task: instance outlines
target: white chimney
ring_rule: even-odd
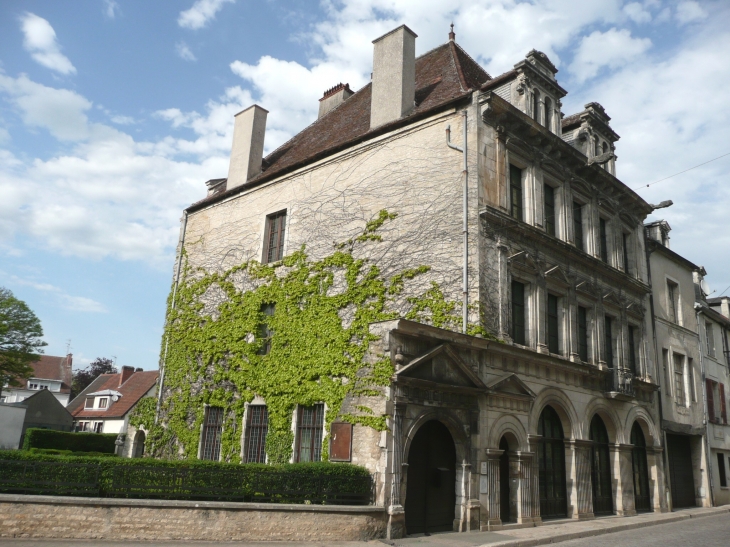
[[[339,83],[338,85],[326,90],[319,102],[319,108],[318,119],[323,117],[326,114],[341,104],[347,99],[355,93],[349,88],[349,84],[345,84]]]
[[[371,117],[370,125],[371,129],[396,120],[407,114],[414,108],[415,96],[415,40],[417,36],[408,26],[403,25],[373,41],[374,47],[372,84]]]
[[[231,189],[246,183],[250,179],[261,173],[266,123],[268,111],[257,105],[254,105],[238,113],[235,117],[233,139],[226,189]]]

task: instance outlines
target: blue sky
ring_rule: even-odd
[[[77,367],[99,356],[116,356],[118,364],[156,368],[181,210],[204,195],[206,179],[226,177],[234,114],[256,101],[269,110],[266,149],[270,151],[315,119],[322,91],[341,81],[359,89],[370,77],[373,39],[404,22],[418,34],[417,53],[422,53],[446,41],[449,22],[454,21],[458,42],[494,76],[508,70],[532,48],[543,50],[559,68],[558,80],[570,92],[563,102],[565,116],[578,111],[590,100],[604,105],[621,140],[617,144],[617,176],[650,202],[674,199],[674,207],[660,211],[672,227],[672,248],[709,271],[708,281],[716,296],[730,285],[729,177],[730,156],[646,188],[646,184],[730,152],[730,3],[725,1],[513,0],[397,0],[305,1],[183,0],[176,2],[81,0],[68,3],[49,0],[0,2],[0,283],[26,301],[42,320],[50,355],[64,354],[69,339]]]

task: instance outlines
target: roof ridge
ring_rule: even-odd
[[[478,62],[462,47],[454,41],[452,42],[447,42],[454,45],[454,51],[457,49],[462,54],[477,67],[486,75],[488,81],[493,79],[492,77],[482,65]],[[458,57],[458,55],[454,55],[455,58],[458,65],[459,73],[461,77],[463,71],[463,67],[461,66],[461,62]],[[484,82],[484,84],[480,84],[480,86],[485,84],[488,82]]]
[[[464,76],[463,71],[461,64],[458,59],[458,56],[456,50],[456,45],[454,41],[450,41],[446,43],[448,43],[452,59],[456,68],[457,74],[459,78],[460,84],[462,91],[468,91],[469,87]]]

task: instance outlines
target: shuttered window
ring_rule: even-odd
[[[266,221],[264,243],[264,248],[262,260],[263,263],[269,263],[281,260],[283,254],[286,220],[286,210],[266,216]]]
[[[588,361],[588,339],[587,316],[587,308],[579,306],[577,311],[578,319],[578,348],[579,356],[582,361]]]
[[[582,215],[583,205],[579,203],[574,201],[573,204],[573,214],[574,236],[574,242],[576,247],[581,250],[584,250],[584,243],[583,222]]]
[[[517,220],[523,220],[522,203],[523,203],[522,194],[522,170],[514,165],[510,165],[510,215]]]
[[[559,353],[560,350],[559,345],[559,323],[558,302],[558,298],[556,295],[548,294],[547,310],[548,328],[548,348],[551,353]]]
[[[667,283],[667,291],[668,313],[669,319],[675,323],[679,324],[679,296],[678,285],[668,280]]]
[[[684,356],[679,354],[673,353],[673,360],[675,379],[675,400],[677,405],[684,406],[686,401],[685,394],[684,371]]]
[[[555,191],[553,187],[546,184],[544,187],[544,211],[546,232],[550,235],[554,236],[556,235],[555,202]]]
[[[223,408],[210,406],[206,408],[203,432],[203,444],[201,452],[201,459],[206,460],[218,461],[220,458],[221,438],[223,415]]]
[[[247,425],[246,432],[247,440],[246,463],[265,463],[266,459],[265,445],[268,428],[268,413],[266,405],[250,405],[247,410]]]
[[[512,337],[514,342],[525,346],[525,285],[514,280],[512,283]]]

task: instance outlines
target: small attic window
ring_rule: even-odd
[[[540,94],[539,92],[536,88],[533,92],[533,119],[539,123],[539,114]]]
[[[545,97],[544,103],[545,107],[545,126],[548,130],[552,131],[553,112],[552,111],[552,102],[549,97]]]
[[[94,405],[94,397],[87,397],[85,401],[85,405],[84,408],[88,409],[92,409]]]

